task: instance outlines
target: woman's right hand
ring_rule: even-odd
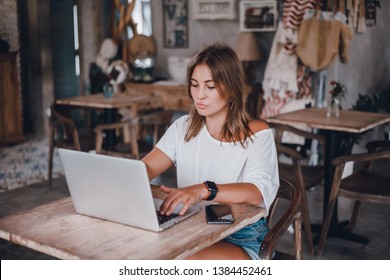
[[[161,189],[164,193],[168,194],[160,208],[160,213],[164,215],[170,215],[177,206],[183,203],[183,206],[178,214],[183,215],[187,211],[190,205],[194,205],[199,203],[208,196],[208,192],[204,184],[198,184],[196,185],[190,186],[182,188],[172,188],[162,185],[161,184]]]

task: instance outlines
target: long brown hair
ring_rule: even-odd
[[[214,44],[207,47],[195,55],[189,64],[187,70],[187,81],[189,97],[193,100],[191,93],[191,78],[196,67],[201,64],[209,66],[212,78],[218,93],[222,99],[227,100],[228,112],[226,122],[221,131],[220,139],[229,142],[235,142],[239,141],[243,147],[248,138],[253,134],[249,126],[251,119],[245,108],[242,94],[244,85],[243,72],[240,61],[235,53],[230,47],[218,44]],[[205,117],[200,115],[194,106],[189,114],[190,118],[190,124],[184,140],[188,141],[192,138],[198,135],[205,122]]]

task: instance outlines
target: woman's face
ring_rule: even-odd
[[[196,66],[192,74],[191,81],[191,94],[196,108],[198,113],[202,116],[209,117],[213,117],[221,115],[226,115],[228,111],[227,102],[223,99],[221,97],[217,91],[208,66],[204,64]]]

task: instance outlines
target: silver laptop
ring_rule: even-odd
[[[59,153],[64,169],[67,183],[76,212],[82,214],[153,231],[161,231],[196,213],[200,210],[200,206],[190,206],[189,210],[182,216],[178,215],[182,205],[175,208],[173,219],[159,218],[157,212],[163,200],[153,198],[145,164],[141,161],[108,156],[63,149],[59,149]]]

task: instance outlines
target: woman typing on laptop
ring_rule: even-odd
[[[220,203],[246,203],[264,207],[268,210],[276,195],[279,183],[276,149],[272,132],[265,122],[251,119],[245,110],[242,97],[243,85],[243,76],[240,63],[232,48],[220,45],[212,45],[197,53],[190,63],[187,72],[188,92],[195,105],[190,114],[180,118],[173,123],[152,151],[142,159],[146,165],[149,178],[154,178],[174,165],[177,169],[177,178],[178,188],[161,186],[162,191],[168,194],[160,209],[161,214],[169,215],[178,204],[184,204],[180,214],[184,213],[190,205],[194,205],[203,200],[210,200]],[[221,241],[191,256],[191,259],[257,259],[261,242],[268,231],[268,226],[264,218],[242,229]]]

